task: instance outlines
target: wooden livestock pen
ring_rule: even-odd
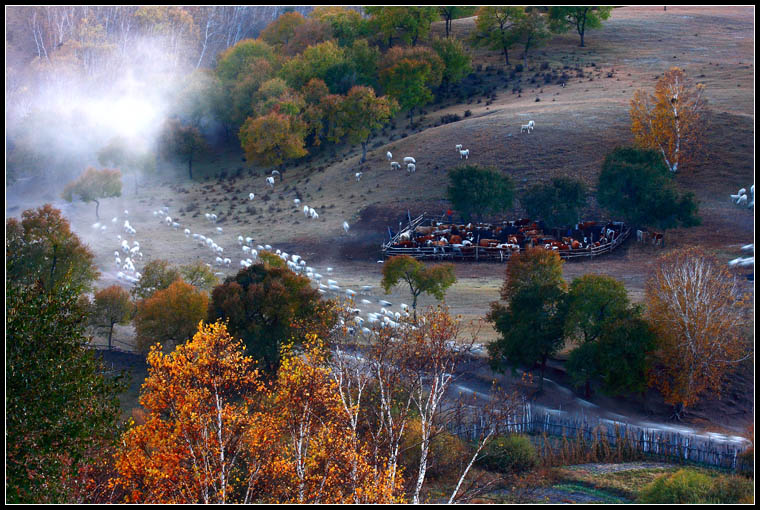
[[[499,224],[474,224],[462,225],[446,224],[433,218],[426,217],[424,213],[408,223],[381,246],[383,257],[406,255],[423,260],[454,261],[486,261],[507,262],[513,252],[518,252],[532,246],[539,246],[557,251],[562,259],[593,258],[610,252],[622,244],[631,235],[631,229],[622,222],[610,222],[602,223],[591,221],[576,224],[575,228],[550,230],[528,219],[503,222]],[[562,230],[566,230],[567,236],[562,236]]]

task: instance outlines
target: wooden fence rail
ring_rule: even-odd
[[[487,425],[483,419],[476,417],[468,423],[457,422],[445,424],[448,431],[465,439],[474,440],[491,430],[498,434],[518,433],[531,435],[564,436],[571,440],[580,437],[589,444],[603,436],[613,448],[621,441],[647,456],[673,461],[713,466],[733,471],[753,469],[740,461],[739,456],[747,447],[749,443],[735,442],[718,442],[708,438],[679,432],[648,428],[637,425],[594,417],[567,417],[541,409],[534,409],[527,403],[522,409],[508,416],[505,421],[495,424]]]

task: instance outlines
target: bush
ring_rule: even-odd
[[[469,448],[461,439],[454,435],[444,431],[431,439],[430,450],[428,454],[428,463],[427,474],[432,477],[440,477],[450,473],[457,474],[464,468],[472,453]],[[419,420],[415,419],[408,423],[405,430],[403,439],[401,461],[407,473],[417,473],[419,467],[421,451],[421,425]]]
[[[681,469],[675,473],[661,476],[643,488],[639,494],[638,503],[737,503],[741,501],[749,501],[753,493],[753,482],[737,476],[729,476],[721,475],[714,478],[691,469]]]
[[[482,451],[482,458],[478,463],[483,467],[487,469],[505,473],[515,472],[519,473],[532,470],[538,465],[538,456],[534,446],[528,437],[523,435],[511,435],[509,436],[498,436],[493,438],[490,442],[486,444]]]

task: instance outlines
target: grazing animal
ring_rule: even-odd
[[[216,230],[220,233],[224,232],[223,231],[223,228],[221,227],[216,227]]]
[[[407,171],[410,173],[414,173],[416,170],[416,166],[414,163],[411,163],[407,164]]]
[[[308,205],[304,205],[303,210],[303,212],[306,218],[307,217],[309,216],[310,209]]]
[[[524,132],[531,132],[534,128],[535,124],[533,120],[532,120],[527,123],[529,124],[523,125],[521,127],[521,133]]]
[[[455,147],[457,151],[461,151],[463,147],[463,145],[461,144],[457,144]]]
[[[463,149],[465,150],[460,150],[460,159],[468,159],[469,157],[469,149]]]
[[[396,170],[401,169],[401,164],[397,162],[391,162],[391,170]]]
[[[358,172],[354,174],[357,182],[359,182],[362,176],[362,172]]]
[[[191,232],[189,229],[184,229],[184,234],[185,234],[187,238],[188,237],[190,236]]]
[[[296,200],[295,198],[293,202],[297,207],[300,203],[301,202],[300,199],[296,198]]]
[[[270,188],[274,188],[274,185],[275,181],[273,177],[267,177],[266,180],[267,184]]]
[[[406,157],[402,160],[405,164],[412,163],[416,164],[416,162],[415,158],[411,157]]]
[[[252,192],[250,193],[249,194],[249,200],[253,200],[255,196],[256,195]]]
[[[348,223],[349,222],[344,221],[343,224],[343,228],[346,233],[348,232],[350,227]]]
[[[389,161],[392,160],[392,154],[389,150],[386,154],[386,156]]]
[[[312,219],[315,219],[319,217],[318,213],[312,208],[309,208],[309,214]]]

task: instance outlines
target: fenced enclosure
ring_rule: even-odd
[[[497,436],[517,433],[532,436],[540,451],[562,448],[560,441],[551,442],[550,438],[559,438],[582,443],[574,446],[602,448],[606,443],[609,448],[625,454],[675,463],[704,465],[731,471],[753,472],[754,466],[745,462],[739,455],[749,446],[749,441],[737,438],[732,442],[715,441],[707,437],[667,430],[647,428],[642,426],[595,417],[583,416],[567,416],[544,409],[535,409],[528,402],[496,423],[490,423],[482,417],[473,416],[467,421],[448,422],[445,427],[448,431],[464,439],[476,440],[492,430]]]
[[[506,246],[507,243],[500,244],[492,243],[487,246],[481,246],[479,237],[470,245],[465,245],[458,243],[450,243],[434,245],[421,245],[415,242],[415,246],[410,246],[401,238],[408,233],[411,237],[424,223],[443,225],[434,218],[427,217],[424,213],[414,219],[409,219],[408,225],[392,236],[388,242],[381,245],[381,250],[384,258],[392,256],[407,255],[422,260],[486,262],[507,262],[513,253],[525,248],[525,244],[521,243],[519,248]],[[563,249],[555,245],[550,248],[557,252],[561,258],[566,260],[592,258],[611,252],[622,244],[631,234],[631,228],[622,222],[609,222],[610,227],[615,233],[614,238],[608,240],[604,237],[604,242],[594,241],[592,234],[591,242],[585,244],[583,248],[571,248]]]

